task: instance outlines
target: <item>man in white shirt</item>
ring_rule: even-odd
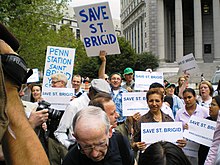
[[[80,97],[76,98],[70,102],[65,111],[61,119],[58,127],[54,134],[58,141],[59,141],[67,148],[71,147],[70,146],[75,144],[75,138],[71,135],[73,134],[72,123],[74,117],[76,113],[89,104],[90,100],[92,100],[96,94],[102,92],[110,94],[110,86],[105,80],[101,79],[94,79],[93,81],[92,79],[90,90],[89,88],[89,93],[84,92]]]

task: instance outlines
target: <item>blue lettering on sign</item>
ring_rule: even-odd
[[[151,76],[151,79],[162,79],[162,76]]]
[[[144,78],[144,75],[137,75],[134,77],[139,78]]]
[[[164,132],[181,132],[181,128],[164,128]]]
[[[53,69],[47,69],[46,72],[46,76],[49,77],[54,74],[57,73],[57,70]],[[59,73],[64,73],[67,77],[68,81],[69,80],[71,79],[71,74],[67,72],[62,72],[62,71]]]
[[[134,97],[124,97],[124,101],[134,101]]]
[[[69,93],[61,92],[60,91],[59,96],[73,96],[73,93]]]
[[[215,127],[208,125],[207,129],[215,130]]]
[[[104,35],[104,34],[100,36],[96,36],[86,37],[84,38],[84,42],[86,47],[97,46],[105,45],[108,44],[112,44],[116,42],[116,38],[115,35],[111,34],[108,34]]]
[[[191,119],[189,123],[199,126],[200,122],[194,121],[192,120]]]
[[[109,19],[109,17],[107,15],[106,10],[106,6],[98,6],[97,10],[95,7],[88,8],[88,16],[86,13],[85,9],[80,10],[79,13],[80,16],[84,18],[81,21],[81,22],[86,23],[87,21],[91,21],[89,22],[99,20],[102,18],[105,19]]]
[[[69,50],[65,50],[56,48],[50,48],[49,50],[49,54],[52,54],[57,56],[61,56],[68,57],[69,53]]]
[[[67,66],[62,66],[51,64],[50,63],[49,69],[54,69],[58,70],[63,71],[65,70]]]
[[[136,100],[141,100],[141,97],[136,97]]]
[[[155,133],[155,129],[143,129],[143,133],[145,134],[150,133]]]
[[[97,31],[97,30],[94,24],[90,24],[89,27],[91,30],[92,28],[91,33],[96,33]]]
[[[56,63],[67,65],[71,65],[72,61],[72,59],[69,59],[60,57],[48,56],[47,58],[47,62],[51,62]]]
[[[51,96],[51,92],[43,92],[43,94],[41,95],[47,96]]]

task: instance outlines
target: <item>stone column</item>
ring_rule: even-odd
[[[132,48],[135,48],[135,34],[136,36],[135,31],[136,26],[135,28],[135,23],[133,23],[132,28]]]
[[[135,33],[136,37],[136,41],[135,39],[136,44],[135,49],[136,47],[136,53],[138,53],[138,42],[139,36],[138,35],[138,31],[139,23],[137,18],[136,23],[136,35]]]
[[[213,27],[214,31],[214,60],[220,60],[220,4],[219,0],[213,0],[213,21],[214,29]]]
[[[177,61],[182,58],[184,54],[183,53],[183,22],[182,5],[182,0],[175,0],[175,28],[176,44],[176,61]]]
[[[139,18],[139,53],[141,53],[142,39],[143,36],[142,35],[143,30],[141,24],[142,20],[140,16]]]
[[[164,4],[163,0],[158,0],[157,6],[158,4],[158,8],[157,12],[158,10],[157,16],[158,14],[158,55],[160,60],[163,61],[165,60],[165,33],[164,26],[165,28],[164,20],[165,22],[164,17]]]
[[[203,59],[203,51],[202,47],[203,49],[202,34],[202,20],[201,5],[201,1],[199,0],[195,0],[193,1],[194,3],[194,43],[195,41],[194,45],[195,53],[194,55],[197,61],[201,61],[202,63]]]

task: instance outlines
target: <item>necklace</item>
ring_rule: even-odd
[[[162,120],[162,116],[161,113],[159,117],[155,116],[152,118],[157,122],[161,122]]]

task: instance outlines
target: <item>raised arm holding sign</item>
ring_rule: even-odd
[[[117,39],[117,37],[115,34],[114,28],[108,2],[104,2],[104,3],[93,4],[84,6],[76,7],[74,9],[76,16],[81,32],[83,39],[84,44],[88,56],[98,56],[100,49],[105,50],[110,54],[120,54],[120,51]]]

